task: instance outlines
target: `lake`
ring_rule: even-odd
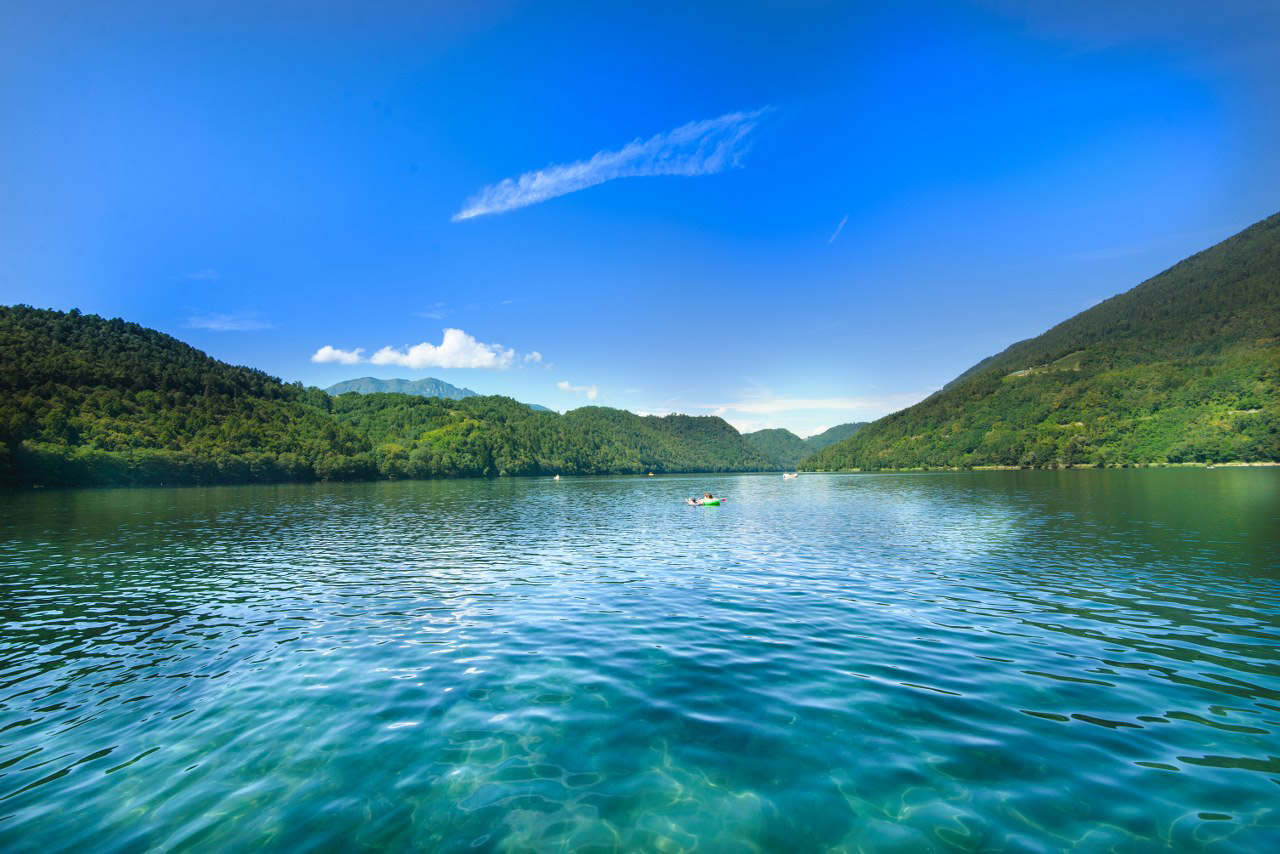
[[[7,852],[283,851],[1153,851],[1257,852],[1280,849],[1280,468],[833,475],[529,479],[0,493],[0,848]],[[729,497],[722,508],[689,508],[682,499],[706,489]]]

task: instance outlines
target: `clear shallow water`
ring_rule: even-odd
[[[1167,470],[929,474],[522,480],[0,494],[0,849],[11,852],[191,850],[674,851],[1280,851],[1280,470]],[[731,498],[722,508],[688,508],[681,499],[706,487]]]

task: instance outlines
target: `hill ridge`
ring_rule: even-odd
[[[803,461],[809,469],[956,467],[1001,465],[1029,467],[1194,462],[1273,461],[1280,457],[1280,216],[1276,213],[1133,287],[977,363],[926,400],[879,420],[856,435]]]

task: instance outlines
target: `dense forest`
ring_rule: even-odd
[[[344,394],[334,398],[322,390],[284,383],[260,371],[222,363],[168,335],[117,319],[16,306],[0,308],[0,483],[24,485],[183,484],[429,477],[757,470],[775,468],[720,417],[644,417],[596,406],[559,415],[500,397],[467,397],[457,401],[400,394]]]
[[[778,468],[793,469],[799,462],[813,453],[813,449],[804,440],[790,431],[783,428],[771,428],[743,434],[743,438],[756,448]]]
[[[771,428],[743,434],[744,438],[768,458],[775,468],[792,469],[815,452],[846,438],[866,426],[866,422],[840,424],[804,440],[790,431],[783,428]]]
[[[812,470],[995,466],[1056,466],[1280,460],[1280,217],[1280,213],[1178,264],[1163,273],[971,368],[927,400],[891,415],[804,461],[801,467]]]
[[[804,440],[811,452],[818,451],[847,438],[867,426],[871,422],[854,422],[837,425]]]
[[[774,467],[721,418],[708,416],[639,416],[629,412],[601,407],[585,407],[563,414],[536,410],[506,397],[472,397],[457,401],[396,394],[345,394],[332,399],[332,414],[336,421],[370,438],[381,477],[407,478],[497,475],[642,473],[653,472],[766,470]]]

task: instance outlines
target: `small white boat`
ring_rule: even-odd
[[[784,473],[783,476],[784,479],[793,479],[798,478],[798,473]]]
[[[562,477],[558,474],[554,476],[553,480],[559,481],[561,478]]]

